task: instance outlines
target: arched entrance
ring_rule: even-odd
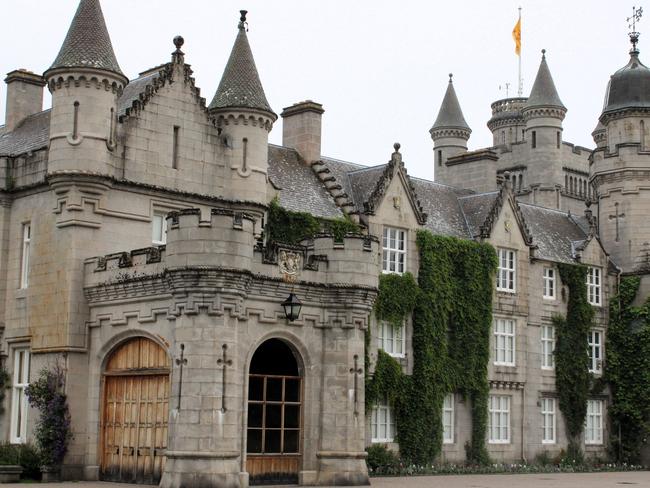
[[[107,361],[102,380],[103,385],[101,419],[101,477],[105,480],[136,483],[157,484],[160,480],[164,466],[168,431],[168,418],[170,363],[167,353],[162,347],[150,339],[139,337],[124,342],[113,351]]]
[[[301,460],[301,438],[303,389],[301,370],[293,350],[281,339],[269,339],[259,346],[252,358],[249,373],[247,438],[247,468],[251,484],[297,483]]]

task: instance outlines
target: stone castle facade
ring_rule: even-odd
[[[630,63],[611,78],[606,105],[595,133],[595,151],[562,142],[562,120],[565,114],[544,57],[530,97],[495,101],[489,125],[495,136],[495,147],[467,153],[469,133],[451,80],[433,129],[436,182],[409,177],[397,143],[387,164],[370,167],[328,158],[320,154],[322,105],[307,100],[282,111],[283,146],[269,145],[268,136],[278,118],[266,99],[245,30],[246,13],[242,12],[231,54],[213,100],[208,104],[195,84],[178,36],[170,60],[129,80],[119,67],[98,0],[81,0],[57,59],[42,76],[19,69],[7,75],[7,115],[0,132],[0,299],[1,350],[12,381],[0,425],[4,441],[15,443],[32,441],[35,412],[28,407],[23,390],[43,367],[63,366],[74,434],[62,473],[67,478],[159,483],[164,487],[196,486],[241,487],[270,478],[307,484],[366,484],[365,446],[374,442],[393,444],[394,426],[390,405],[382,402],[364,416],[364,331],[371,330],[370,360],[380,347],[399,360],[406,372],[412,369],[410,320],[400,330],[376,321],[372,312],[380,272],[418,272],[416,229],[494,244],[500,261],[494,297],[494,330],[491,338],[489,454],[497,460],[531,459],[543,451],[557,455],[567,444],[555,390],[553,313],[566,313],[566,298],[556,267],[558,262],[589,265],[589,298],[597,313],[589,343],[592,372],[602,375],[609,299],[622,272],[644,275],[644,297],[650,293],[650,226],[644,214],[650,207],[650,156],[646,149],[645,118],[650,101],[644,82],[650,74],[633,49]],[[339,240],[324,232],[298,246],[266,242],[264,228],[271,200],[287,209],[325,218],[350,217],[365,231]],[[462,461],[471,430],[469,407],[459,395],[450,395],[443,408],[443,461]],[[607,448],[607,393],[590,399],[584,443],[590,455],[604,455]],[[303,305],[297,317],[287,318],[282,305],[292,295]],[[52,93],[52,109],[41,109],[44,86]]]

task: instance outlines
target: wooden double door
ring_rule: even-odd
[[[101,476],[103,480],[148,484],[158,484],[164,468],[168,429],[170,378],[170,367],[168,355],[162,347],[147,338],[135,338],[124,343],[113,352],[107,363],[103,377],[103,404],[101,420]]]

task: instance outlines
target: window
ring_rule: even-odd
[[[557,131],[556,134],[556,145],[559,150],[561,143],[561,135],[560,131]]]
[[[26,433],[28,405],[27,398],[25,394],[25,390],[29,383],[30,354],[28,349],[24,348],[14,349],[14,361],[13,374],[12,397],[11,426],[10,439],[10,443],[26,443]]]
[[[437,152],[438,166],[442,166],[442,150],[438,150]]]
[[[532,131],[531,140],[531,144],[533,149],[536,148],[536,131]]]
[[[406,244],[406,231],[389,227],[384,227],[383,234],[382,272],[386,273],[395,273],[402,274],[405,270]]]
[[[542,325],[541,330],[541,354],[542,360],[541,365],[542,369],[554,369],[554,349],[555,347],[554,326],[550,325]]]
[[[589,267],[587,274],[588,300],[590,304],[597,306],[601,306],[601,269],[594,267]]]
[[[494,323],[494,334],[495,338],[494,347],[494,365],[502,365],[515,366],[515,321],[508,319],[496,319]]]
[[[178,168],[179,150],[179,138],[180,126],[173,126],[173,137],[172,160],[172,168],[176,169]]]
[[[541,401],[542,427],[542,444],[554,444],[556,441],[556,431],[555,408],[555,398],[542,398]]]
[[[404,326],[396,327],[385,321],[383,321],[378,324],[378,342],[377,347],[392,356],[403,357],[405,353],[404,348],[403,332]]]
[[[394,431],[395,431],[393,415],[389,404],[387,398],[382,399],[384,400],[378,401],[377,405],[373,407],[371,417],[371,440],[373,443],[386,442],[392,442],[394,438]]]
[[[505,131],[502,130],[501,133],[501,144],[504,145],[505,145],[506,142]]]
[[[602,372],[602,332],[594,330],[590,330],[588,337],[589,368],[589,372],[598,374]]]
[[[555,269],[548,267],[544,267],[543,274],[544,283],[543,288],[543,299],[555,299],[556,295],[555,290]]]
[[[20,288],[27,288],[29,279],[29,266],[30,252],[31,230],[31,223],[24,223],[22,229],[22,243],[21,260],[20,283]]]
[[[452,444],[454,441],[454,394],[452,393],[445,396],[443,404],[443,415],[442,419],[443,425],[443,443],[448,444]]]
[[[166,243],[167,226],[166,213],[157,211],[155,211],[152,220],[152,243],[155,245],[165,245]]]
[[[603,400],[587,400],[587,413],[585,421],[585,444],[603,444]]]
[[[510,442],[510,396],[491,395],[489,399],[488,431],[489,433],[489,443],[497,444]]]
[[[515,280],[516,270],[515,251],[506,249],[498,248],[497,290],[514,293],[516,289],[516,284]]]

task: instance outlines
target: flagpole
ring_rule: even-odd
[[[521,49],[518,56],[518,96],[522,98],[523,92],[523,87],[521,71]],[[521,27],[521,12],[522,8],[520,7],[518,8],[519,12],[519,24]]]

